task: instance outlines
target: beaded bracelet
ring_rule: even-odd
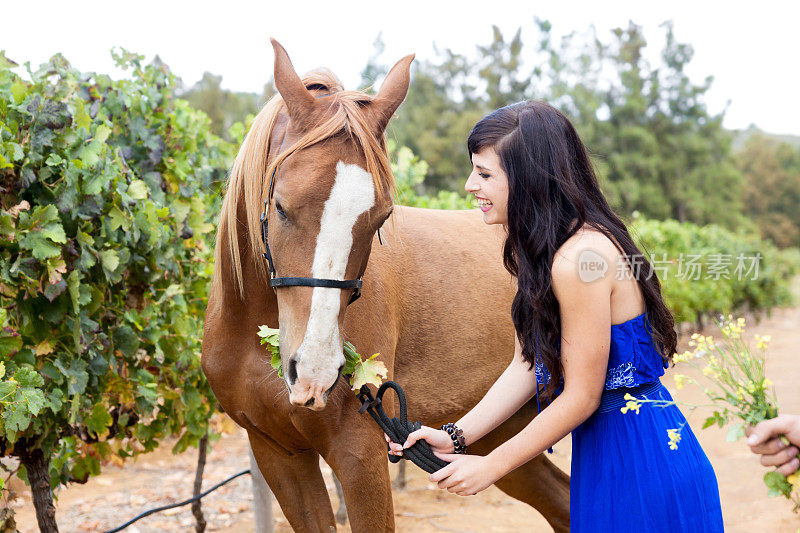
[[[453,441],[454,445],[454,453],[459,454],[466,454],[467,447],[464,438],[462,429],[458,428],[454,423],[447,423],[441,426],[441,429],[447,432]]]

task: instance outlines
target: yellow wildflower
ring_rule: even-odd
[[[767,378],[765,378],[762,383],[763,383],[763,387],[769,387],[773,385],[773,382]]]
[[[703,374],[706,376],[711,376],[716,373],[715,372],[713,368],[709,365],[707,365],[703,370]]]
[[[669,440],[668,444],[671,450],[677,450],[678,446],[678,442],[680,442],[681,438],[680,429],[677,428],[673,429],[667,429]]]
[[[675,374],[674,377],[677,389],[682,389],[684,383],[688,378],[687,376],[680,374]]]
[[[757,349],[764,351],[768,349],[769,344],[771,340],[771,336],[770,335],[766,335],[762,337],[756,336],[757,345]]]
[[[629,411],[635,411],[638,415],[641,405],[636,398],[629,393],[625,393],[624,399],[627,400],[626,406],[620,409],[623,414]]]
[[[743,329],[745,328],[745,318],[741,317],[737,319],[737,324],[738,328]]]

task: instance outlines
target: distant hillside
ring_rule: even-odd
[[[744,130],[732,130],[735,136],[732,145],[733,152],[741,149],[749,138],[754,134],[758,134],[775,140],[779,142],[783,142],[791,145],[800,148],[800,135],[785,135],[768,133],[761,130],[754,126],[751,126]]]

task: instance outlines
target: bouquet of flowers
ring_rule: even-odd
[[[682,389],[685,383],[694,383],[703,388],[703,392],[712,403],[704,405],[696,405],[660,400],[638,399],[629,394],[625,396],[627,403],[621,410],[625,413],[632,410],[638,413],[640,406],[645,403],[652,403],[663,407],[680,404],[691,410],[701,407],[709,407],[715,410],[706,420],[702,429],[718,424],[719,428],[731,423],[727,437],[728,441],[733,442],[744,436],[746,426],[755,426],[758,422],[776,417],[778,413],[777,402],[772,383],[765,375],[765,365],[771,336],[754,336],[755,348],[751,347],[743,338],[745,318],[721,317],[717,322],[724,338],[718,342],[711,336],[693,334],[689,343],[691,350],[673,356],[675,363],[687,364],[698,370],[705,378],[707,387],[691,377],[681,374],[674,374],[677,389]],[[763,477],[771,496],[783,495],[794,502],[794,512],[800,511],[800,476],[796,473],[787,477],[773,470]],[[677,449],[681,438],[682,427],[668,429],[668,446],[673,450]],[[784,435],[780,437],[785,443],[790,444]]]

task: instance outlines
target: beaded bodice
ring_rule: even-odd
[[[655,381],[664,374],[664,370],[667,366],[654,344],[644,313],[625,322],[611,326],[610,346],[608,367],[604,389],[608,390],[623,387],[631,387]],[[536,379],[538,383],[548,383],[550,379],[549,373],[544,367],[541,362],[537,360],[535,366]]]

